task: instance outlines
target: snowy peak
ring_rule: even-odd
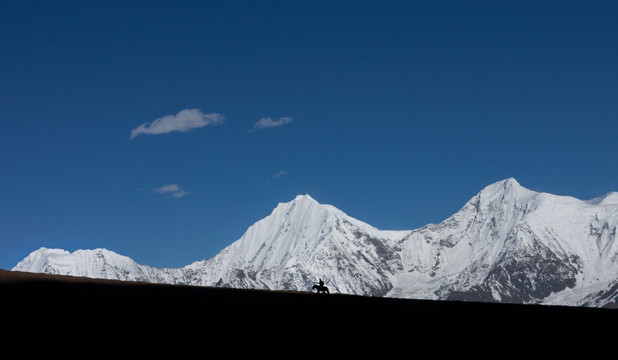
[[[251,226],[242,237],[213,259],[215,261],[225,261],[231,267],[251,268],[255,270],[266,268],[284,268],[299,261],[306,261],[311,252],[306,250],[316,250],[322,242],[332,239],[329,235],[343,222],[350,223],[358,223],[360,227],[366,225],[348,216],[333,206],[320,204],[309,195],[299,195],[292,201],[279,204],[270,215]]]
[[[30,254],[13,268],[13,270],[31,272],[42,272],[51,274],[72,275],[96,278],[104,278],[128,280],[150,280],[142,274],[144,269],[149,267],[139,265],[128,257],[120,255],[112,251],[102,248],[91,250],[77,250],[72,253],[61,249],[49,249],[44,247],[34,251]]]
[[[587,201],[587,203],[594,205],[618,205],[618,192],[611,192],[607,194],[597,198]]]
[[[381,231],[349,216],[334,206],[321,204],[307,195],[302,195],[289,202],[279,204],[270,215],[252,225],[240,239],[229,246],[212,259],[202,265],[211,271],[203,283],[223,286],[280,289],[298,289],[307,290],[320,278],[327,281],[331,290],[348,293],[357,293],[359,288],[366,294],[384,295],[391,287],[390,278],[400,267],[397,254],[393,248],[394,239],[403,237],[406,232],[390,231]],[[380,273],[376,275],[376,265],[381,267]]]
[[[482,199],[490,199],[494,201],[508,201],[522,203],[529,200],[539,193],[530,190],[522,186],[513,178],[510,178],[505,180],[497,182],[486,187],[477,195]]]
[[[282,216],[291,221],[297,220],[299,216],[309,222],[322,221],[324,216],[347,216],[344,212],[331,205],[321,204],[314,199],[309,194],[296,196],[292,201],[284,203],[279,203],[277,207],[273,210],[271,216],[280,217]]]
[[[77,250],[72,253],[65,250],[57,249],[51,249],[43,247],[28,255],[24,260],[19,263],[15,270],[27,271],[30,269],[38,269],[42,268],[55,269],[64,269],[68,273],[75,269],[75,265],[85,261],[90,263],[109,264],[118,265],[122,266],[134,262],[129,258],[118,254],[108,250],[99,248],[92,250]]]
[[[470,199],[459,211],[440,223],[408,231],[390,231],[380,230],[350,216],[333,206],[321,204],[308,195],[299,195],[289,202],[279,203],[269,215],[250,226],[243,236],[211,259],[196,262],[179,269],[158,269],[136,264],[133,260],[104,249],[68,251],[42,248],[34,252],[17,265],[13,270],[151,282],[244,288],[279,289],[307,291],[321,277],[333,292],[352,294],[427,299],[440,299],[601,306],[618,298],[618,193],[612,192],[589,201],[528,190],[510,177],[487,186]]]
[[[279,203],[277,207],[272,211],[271,217],[284,218],[303,216],[316,215],[315,212],[322,212],[326,210],[326,208],[308,195],[297,195],[293,201],[283,203]],[[307,220],[313,221],[316,220],[315,216],[310,216]]]
[[[294,200],[290,201],[296,203],[303,203],[305,202],[315,204],[319,204],[318,202],[309,195],[307,194],[303,194],[305,195],[297,195]]]
[[[487,186],[485,189],[491,189],[496,188],[501,189],[516,190],[520,188],[523,188],[520,184],[515,178],[511,177],[503,180],[501,180]]]
[[[43,247],[34,251],[16,265],[13,269],[14,270],[32,272],[48,272],[48,270],[53,269],[54,264],[58,263],[57,258],[63,258],[70,254],[68,251],[59,249],[50,249]]]

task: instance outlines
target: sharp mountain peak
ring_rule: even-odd
[[[384,231],[353,218],[331,205],[320,204],[308,194],[299,195],[289,202],[279,203],[271,214],[251,225],[244,234],[214,257],[176,269],[159,269],[137,264],[128,258],[120,256],[105,256],[101,249],[70,252],[55,250],[36,251],[17,265],[14,270],[165,283],[306,291],[321,277],[333,292],[363,295],[416,298],[598,306],[604,306],[618,297],[618,193],[613,192],[589,201],[532,191],[522,186],[512,177],[488,185],[469,200],[460,211],[438,224],[407,231]]]

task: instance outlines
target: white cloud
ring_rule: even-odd
[[[271,175],[271,176],[267,182],[268,184],[276,179],[277,179],[287,174],[287,172],[282,170],[276,173]]]
[[[209,125],[214,125],[223,123],[226,119],[220,114],[215,113],[209,114],[204,114],[198,109],[185,109],[174,115],[168,115],[157,119],[151,122],[147,122],[132,130],[131,135],[131,139],[132,139],[141,134],[148,134],[152,135],[163,134],[175,131],[186,132],[196,128],[200,128]]]
[[[190,194],[189,192],[182,190],[180,186],[177,184],[169,184],[153,189],[153,192],[159,194],[164,195],[169,197],[180,198]]]
[[[273,127],[277,127],[290,123],[293,119],[290,117],[282,117],[277,120],[273,120],[272,118],[268,117],[264,117],[259,120],[250,131],[255,131],[260,129]]]
[[[270,177],[274,179],[279,178],[284,175],[287,174],[285,170],[284,172],[283,170],[276,173],[274,174]]]

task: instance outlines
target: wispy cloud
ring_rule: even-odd
[[[272,118],[268,117],[264,117],[254,124],[253,128],[249,130],[249,132],[256,131],[265,128],[277,127],[282,126],[289,123],[293,120],[291,117],[282,117],[277,120],[273,120]]]
[[[271,176],[267,182],[268,183],[269,183],[287,174],[287,172],[282,170],[276,173],[271,175]]]
[[[168,115],[157,119],[151,122],[144,123],[131,131],[131,139],[132,139],[141,134],[147,134],[152,135],[163,134],[176,131],[181,132],[186,132],[196,128],[200,128],[209,125],[214,125],[223,123],[225,119],[222,115],[217,113],[205,114],[199,109],[183,109],[175,115]]]
[[[168,184],[157,188],[153,189],[153,192],[159,194],[175,198],[180,198],[190,194],[188,191],[182,190],[180,186],[177,184]]]

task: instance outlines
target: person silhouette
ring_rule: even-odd
[[[328,287],[324,286],[324,282],[320,277],[319,281],[319,284],[317,285],[313,285],[312,289],[316,289],[318,293],[324,292],[325,293],[329,293]]]

